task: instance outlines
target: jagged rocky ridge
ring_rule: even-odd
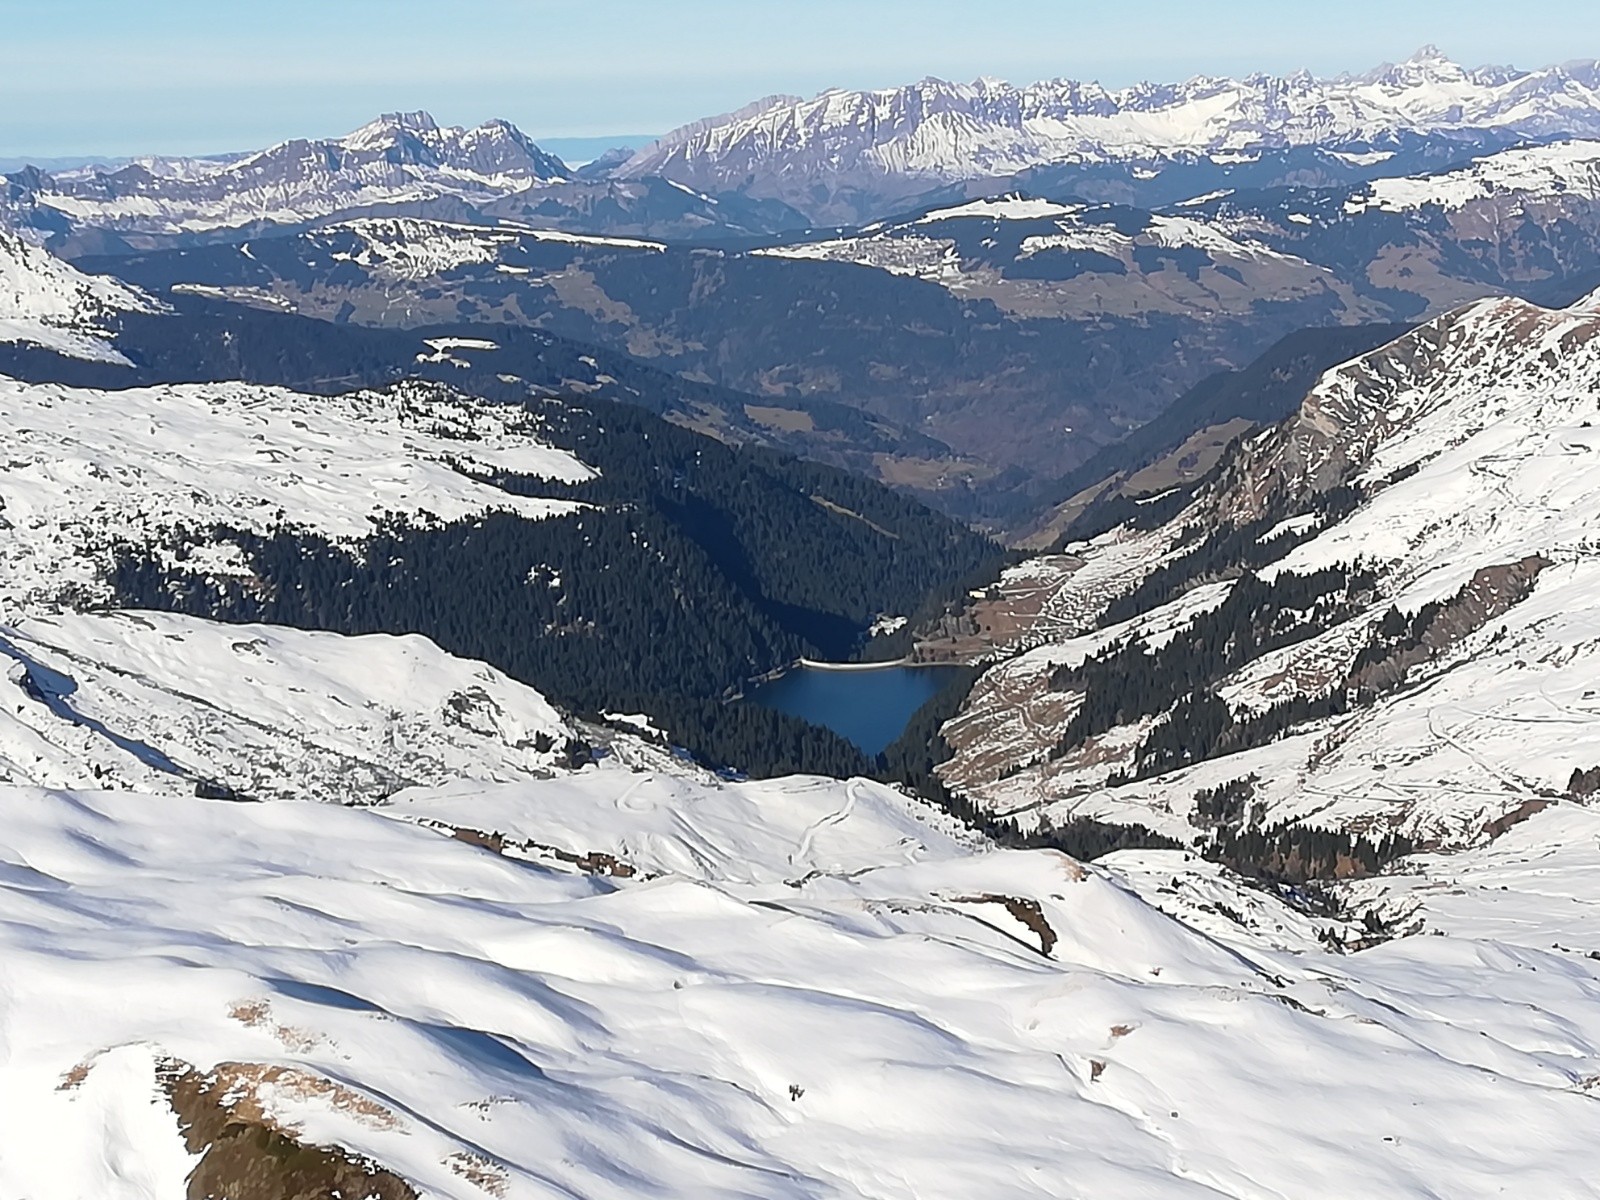
[[[493,120],[475,128],[441,127],[425,112],[387,114],[340,139],[294,139],[254,153],[216,159],[141,158],[115,169],[92,167],[53,175],[30,167],[0,179],[0,217],[69,256],[201,243],[307,228],[325,220],[380,215],[489,222],[514,218],[548,227],[602,232],[664,234],[687,239],[745,237],[806,225],[803,217],[777,202],[705,196],[658,178],[636,182],[583,180],[506,120]]]
[[[1250,159],[1278,148],[1313,146],[1380,161],[1417,136],[1471,142],[1487,132],[1526,137],[1600,134],[1600,68],[1586,61],[1531,72],[1495,67],[1466,70],[1428,46],[1410,60],[1357,77],[1317,79],[1303,72],[1283,79],[1259,74],[1240,80],[1200,77],[1177,85],[1148,84],[1112,91],[1094,83],[1059,80],[1018,87],[989,79],[961,85],[931,78],[910,86],[876,91],[829,91],[811,99],[775,96],[727,116],[700,121],[668,135],[616,169],[620,177],[664,176],[709,192],[741,187],[752,195],[783,199],[823,221],[846,223],[883,211],[886,197],[904,198],[942,183],[979,178],[1002,179],[1044,164],[1125,161],[1158,168],[1174,158]]]
[[[1146,499],[1111,530],[1017,571],[1050,596],[1026,638],[1038,646],[992,668],[945,736],[957,750],[944,775],[988,810],[1031,825],[1081,816],[1140,824],[1194,845],[1213,840],[1196,798],[1248,781],[1249,802],[1239,806],[1229,837],[1288,825],[1445,846],[1474,844],[1564,797],[1573,771],[1600,759],[1592,696],[1593,573],[1600,327],[1593,301],[1556,311],[1500,298],[1460,309],[1325,374],[1288,421],[1242,439],[1201,484]]]

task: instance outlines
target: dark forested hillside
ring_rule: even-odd
[[[66,357],[34,345],[0,342],[0,374],[31,381],[108,388],[229,380],[280,386],[315,394],[329,394],[411,378],[429,379],[490,399],[520,401],[534,395],[579,394],[632,405],[734,443],[768,446],[872,476],[878,455],[957,468],[950,448],[923,433],[909,431],[845,404],[820,398],[755,396],[668,373],[621,352],[559,337],[542,330],[508,325],[493,328],[451,322],[403,330],[335,322],[179,293],[167,297],[169,312],[119,314],[112,319],[126,364]]]
[[[1056,483],[1054,500],[1058,502],[1113,475],[1135,472],[1178,447],[1198,431],[1238,419],[1261,425],[1272,424],[1290,415],[1323,372],[1402,336],[1410,325],[1364,325],[1348,327],[1312,327],[1287,335],[1243,369],[1218,372],[1195,385],[1158,416],[1102,450]]]
[[[706,759],[757,773],[803,770],[848,773],[870,767],[846,741],[791,718],[719,703],[749,679],[804,656],[840,658],[851,654],[878,613],[912,613],[931,592],[1002,561],[998,546],[901,495],[848,473],[759,449],[735,449],[662,421],[639,408],[592,401],[537,405],[543,435],[598,469],[598,478],[575,486],[513,476],[496,481],[507,491],[579,499],[596,506],[575,515],[536,521],[503,513],[431,529],[392,524],[359,546],[341,546],[291,528],[264,537],[227,529],[190,532],[194,541],[231,541],[245,551],[257,578],[217,580],[164,565],[154,546],[123,546],[112,582],[125,604],[352,633],[422,632],[453,653],[486,660],[582,712],[643,711]]]

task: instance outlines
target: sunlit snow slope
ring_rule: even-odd
[[[0,342],[17,342],[41,346],[72,357],[104,361],[125,361],[106,338],[105,319],[120,311],[151,311],[153,302],[136,290],[108,277],[83,274],[41,249],[0,228]]]
[[[0,378],[0,423],[7,431],[7,462],[0,474],[0,510],[9,528],[0,556],[0,603],[40,603],[73,587],[94,593],[108,544],[221,524],[263,533],[278,525],[305,528],[335,539],[359,539],[387,515],[445,522],[487,511],[507,511],[533,518],[574,511],[574,502],[511,495],[478,478],[498,470],[575,483],[593,475],[578,459],[539,440],[536,419],[519,407],[487,405],[435,385],[419,384],[327,397],[234,383],[156,387],[112,392],[26,384]],[[215,572],[240,568],[219,551],[207,567]]]
[[[1491,300],[1462,309],[1324,376],[1290,420],[1247,441],[1171,520],[1143,532],[1124,525],[1083,546],[1058,569],[1069,573],[1032,636],[1043,644],[992,669],[948,735],[962,747],[949,769],[993,810],[1031,822],[1076,814],[1143,823],[1190,842],[1208,835],[1195,807],[1198,791],[1246,779],[1262,821],[1411,836],[1424,844],[1471,845],[1569,795],[1572,775],[1600,764],[1600,659],[1600,567],[1595,532],[1600,513],[1600,322],[1593,302],[1551,312],[1517,300]],[[1189,577],[1175,597],[1096,629],[1107,604],[1196,549],[1194,532],[1247,528],[1258,549],[1279,538],[1283,553],[1259,555],[1256,576],[1267,585],[1332,568],[1340,575],[1370,570],[1373,584],[1326,618],[1308,606],[1277,619],[1304,630],[1230,668],[1210,689],[1240,721],[1297,698],[1376,692],[1339,715],[1300,718],[1277,740],[1207,755],[1194,765],[1137,779],[1140,749],[1167,718],[1162,712],[1112,728],[1062,752],[1055,747],[1083,700],[1073,686],[1052,687],[1051,676],[1136,635],[1152,648],[1194,637],[1195,621],[1224,607],[1243,572],[1220,559]],[[1414,642],[1382,631],[1389,610],[1418,623]],[[1350,512],[1330,514],[1317,500],[1337,488],[1357,497]]]
[[[193,1164],[155,1075],[215,1071],[240,1117],[358,1152],[436,1197],[747,1197],[1386,1196],[1593,1195],[1584,1172],[1600,1119],[1585,1082],[1600,1069],[1600,1028],[1592,962],[1545,948],[1422,936],[1353,959],[1228,948],[1157,912],[1109,875],[1047,852],[963,856],[946,836],[908,823],[900,800],[879,788],[770,784],[762,801],[792,809],[790,835],[727,844],[769,883],[676,875],[617,881],[554,873],[373,810],[22,791],[5,793],[3,966],[0,1190],[12,1195],[179,1196]],[[584,796],[615,839],[659,826],[660,785],[619,775]],[[747,789],[668,793],[685,852],[754,798]],[[534,785],[512,801],[537,822],[546,785]],[[570,794],[557,820],[585,818]]]

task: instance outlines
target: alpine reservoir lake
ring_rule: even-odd
[[[837,667],[801,665],[753,689],[742,702],[762,705],[831,729],[870,755],[877,755],[898,738],[916,711],[951,681],[952,666]]]

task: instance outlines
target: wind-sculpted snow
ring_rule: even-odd
[[[375,522],[393,514],[416,521],[449,521],[495,509],[537,518],[575,511],[574,502],[511,495],[478,478],[499,470],[576,483],[593,475],[578,459],[539,440],[536,418],[522,408],[472,401],[435,385],[399,385],[387,391],[326,397],[234,383],[170,386],[107,392],[0,380],[0,423],[7,431],[7,466],[0,473],[0,514],[8,526],[0,557],[0,596],[7,608],[45,603],[75,589],[97,592],[108,546],[117,540],[162,542],[180,528],[197,532],[219,525],[264,533],[280,525],[300,527],[348,541],[371,534]],[[238,572],[237,556],[198,545],[196,563],[214,572]]]
[[[454,658],[419,636],[349,636],[254,625],[233,625],[152,612],[112,612],[31,618],[1,631],[0,780],[54,787],[119,787],[172,795],[192,795],[198,786],[225,790],[246,799],[320,799],[343,803],[372,803],[407,787],[464,780],[505,781],[544,778],[561,769],[574,729],[538,692],[481,663]]]
[[[68,356],[101,361],[126,362],[111,343],[105,325],[109,317],[124,311],[149,312],[155,303],[137,290],[108,277],[85,275],[45,251],[0,228],[0,342],[18,342],[42,346]]]
[[[1600,1118],[1585,1082],[1600,1069],[1593,963],[1543,947],[1415,937],[1353,958],[1224,945],[1153,909],[1111,875],[1047,852],[966,855],[929,833],[921,862],[905,863],[904,816],[860,801],[837,821],[839,844],[890,848],[882,868],[861,857],[803,882],[744,883],[674,875],[626,880],[557,873],[374,811],[310,804],[246,805],[122,794],[10,791],[0,857],[5,903],[0,1114],[8,1132],[0,1190],[12,1195],[180,1195],[192,1163],[153,1075],[158,1063],[214,1071],[267,1127],[362,1154],[435,1197],[893,1197],[1471,1197],[1595,1195],[1585,1170]],[[790,833],[848,808],[851,785],[801,783]],[[626,839],[629,807],[612,803],[595,820]],[[541,807],[537,787],[523,796],[530,822]]]

